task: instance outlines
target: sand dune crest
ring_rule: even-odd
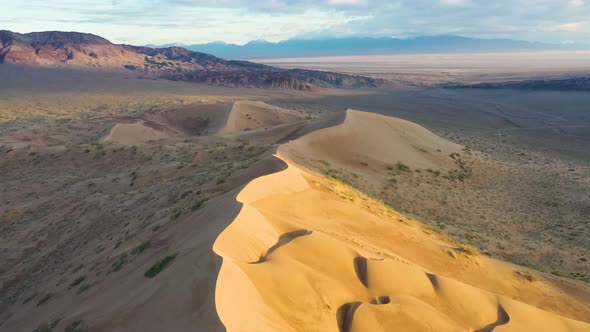
[[[474,257],[458,251],[456,256],[447,253],[454,245],[433,234],[426,234],[419,225],[403,222],[407,217],[337,181],[329,180],[294,164],[292,160],[305,161],[311,158],[323,158],[340,165],[356,166],[358,161],[348,157],[367,158],[376,163],[406,162],[419,167],[438,165],[461,147],[440,138],[423,128],[405,121],[356,111],[348,111],[344,123],[314,132],[279,148],[277,155],[289,165],[286,170],[256,179],[246,186],[236,199],[243,204],[241,212],[216,240],[213,250],[224,259],[216,287],[217,312],[228,331],[459,331],[590,331],[590,324],[563,317],[582,319],[590,314],[590,308],[581,300],[553,285],[551,280],[540,277],[533,283],[526,283],[514,276],[516,267],[484,257]]]

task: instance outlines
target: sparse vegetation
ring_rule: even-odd
[[[40,306],[45,303],[51,299],[52,295],[51,293],[48,293],[40,299],[37,303],[37,306]]]
[[[175,220],[179,218],[182,214],[182,210],[178,210],[176,211],[170,216],[170,220]]]
[[[519,270],[514,273],[519,277],[529,282],[533,282],[534,280],[534,278],[531,273],[527,270]]]
[[[32,294],[28,297],[23,300],[22,304],[25,304],[29,302],[38,295],[36,294],[38,293],[34,293]]]
[[[89,329],[88,328],[86,324],[83,320],[78,320],[71,323],[67,326],[66,327],[64,331],[67,332],[85,332]]]
[[[45,322],[41,324],[36,328],[31,332],[49,332],[53,331],[56,326],[58,325],[61,320],[61,318],[58,318],[50,322]]]
[[[70,287],[73,287],[78,285],[86,279],[86,277],[84,276],[80,276],[74,280],[70,285]]]
[[[470,256],[478,256],[479,254],[479,250],[475,247],[473,245],[467,244],[460,244],[459,247],[461,252],[462,252]]]
[[[149,269],[144,273],[144,276],[148,278],[153,278],[166,268],[176,257],[178,255],[176,254],[168,256],[167,256],[155,264]]]
[[[113,272],[117,272],[121,270],[127,262],[128,260],[127,254],[123,254],[114,262],[112,264],[112,270]]]
[[[77,294],[80,294],[84,292],[92,287],[92,285],[87,283],[82,283],[84,284],[81,284],[77,291]]]
[[[397,170],[401,172],[408,172],[412,169],[409,166],[401,162],[398,162],[396,165]]]
[[[151,242],[149,240],[142,243],[136,247],[131,251],[131,254],[135,255],[140,254],[145,251],[145,250],[151,246]]]

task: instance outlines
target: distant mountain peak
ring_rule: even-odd
[[[296,38],[278,42],[270,42],[262,40],[256,40],[242,45],[213,43],[189,45],[188,49],[209,53],[226,58],[239,59],[261,59],[291,57],[354,55],[416,54],[427,53],[459,53],[533,51],[555,50],[590,49],[590,46],[570,44],[551,44],[498,38],[494,39],[488,39],[474,38],[457,35],[432,35],[405,38],[383,37],[352,37],[313,39]]]
[[[228,61],[207,53],[194,51],[175,45],[159,48],[114,44],[99,36],[84,33],[52,31],[21,34],[3,30],[0,34],[0,62],[37,66],[87,68],[94,68],[95,70],[130,71],[143,75],[173,80],[208,83],[212,85],[307,90],[317,87],[375,87],[383,81],[365,77],[305,70],[287,70],[245,61]]]

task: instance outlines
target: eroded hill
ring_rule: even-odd
[[[77,68],[97,70],[126,70],[137,74],[173,80],[205,83],[218,86],[275,88],[289,90],[309,90],[316,87],[355,88],[377,87],[385,81],[359,76],[309,70],[287,70],[244,61],[228,61],[208,54],[191,51],[180,47],[154,48],[114,44],[103,38],[95,35],[73,32],[64,32],[56,31],[21,34],[3,30],[0,34],[0,63],[7,63],[24,65]]]

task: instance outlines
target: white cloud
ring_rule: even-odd
[[[187,44],[219,40],[237,43],[244,43],[252,39],[282,40],[299,36],[385,36],[408,37],[423,35],[455,34],[478,37],[493,37],[555,42],[571,40],[581,43],[590,41],[590,27],[587,23],[590,16],[590,7],[582,0],[390,0],[166,0],[41,0],[15,1],[1,0],[3,9],[0,21],[1,27],[22,32],[44,30],[73,30],[96,33],[118,42],[137,43],[158,43],[179,42]]]
[[[440,0],[441,3],[447,5],[453,6],[457,6],[464,5],[466,1],[464,0]]]
[[[568,31],[572,32],[579,31],[585,26],[585,22],[572,22],[568,23],[561,24],[558,26],[558,30],[563,31]]]

